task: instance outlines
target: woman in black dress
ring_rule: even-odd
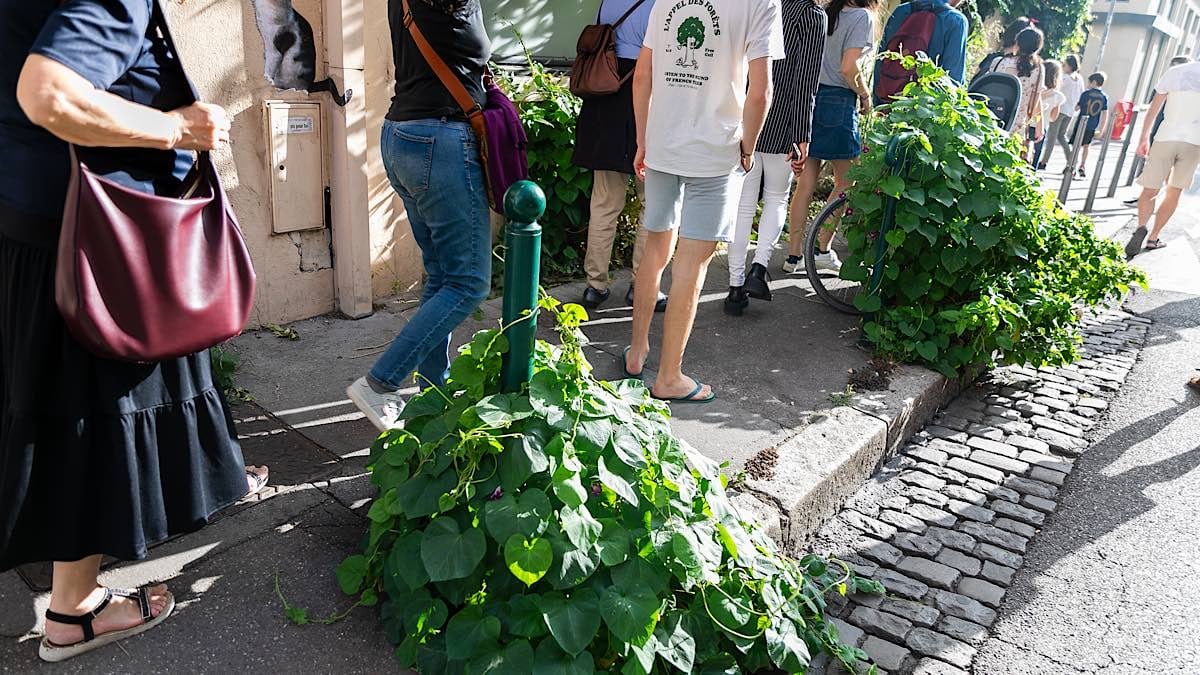
[[[0,0],[0,177],[0,465],[0,572],[28,562],[55,561],[50,604],[40,654],[47,660],[59,661],[157,624],[169,614],[175,603],[164,585],[130,591],[101,588],[96,579],[102,554],[124,559],[144,559],[148,547],[168,537],[202,527],[214,512],[235,502],[266,479],[262,471],[246,472],[229,409],[214,381],[207,352],[160,363],[137,364],[104,360],[86,351],[68,334],[54,304],[54,280],[57,242],[69,173],[68,141],[92,171],[133,189],[174,195],[193,161],[190,151],[211,149],[228,139],[229,122],[220,107],[194,102],[180,65],[160,31],[164,18],[151,0]]]

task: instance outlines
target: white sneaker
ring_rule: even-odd
[[[814,256],[816,267],[821,270],[827,270],[835,272],[839,272],[842,264],[835,251],[831,249],[828,253],[816,253]]]
[[[382,394],[375,391],[364,377],[358,379],[346,389],[346,393],[352,402],[362,411],[368,420],[382,432],[402,427],[400,417],[405,405],[404,400],[398,392]]]
[[[804,271],[804,261],[802,256],[788,256],[783,264],[782,268],[785,273],[790,274],[796,273]]]

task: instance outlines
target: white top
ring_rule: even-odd
[[[646,130],[646,166],[659,171],[687,177],[712,177],[730,174],[740,162],[739,145],[743,135],[742,116],[747,93],[749,62],[761,58],[780,59],[785,58],[780,0],[663,0],[655,3],[644,46],[653,51],[653,75],[652,96]]]
[[[1060,86],[1060,90],[1063,94],[1065,98],[1062,113],[1070,116],[1074,116],[1080,98],[1086,87],[1083,79],[1078,72],[1068,74],[1064,73]]]
[[[1170,68],[1162,77],[1155,89],[1158,94],[1167,94],[1164,120],[1156,136],[1156,141],[1182,142],[1200,146],[1200,63],[1194,62]]]
[[[1048,89],[1043,91],[1041,103],[1041,108],[1044,118],[1047,122],[1050,121],[1050,114],[1056,107],[1061,105],[1066,102],[1066,97],[1059,89]],[[1065,108],[1060,108],[1059,114],[1061,114]]]

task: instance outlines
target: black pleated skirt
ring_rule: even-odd
[[[100,359],[84,349],[69,335],[54,303],[55,250],[0,235],[0,444],[0,572],[28,562],[77,560],[97,553],[131,561],[146,557],[148,547],[169,537],[201,528],[214,513],[240,499],[247,491],[243,459],[229,409],[213,377],[208,352],[160,363],[137,364]]]

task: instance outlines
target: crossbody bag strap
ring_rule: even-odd
[[[479,104],[475,101],[462,83],[452,72],[420,30],[414,19],[410,5],[409,0],[402,0],[403,12],[403,23],[427,63],[441,82],[473,124],[478,116],[482,115],[482,110]]]

